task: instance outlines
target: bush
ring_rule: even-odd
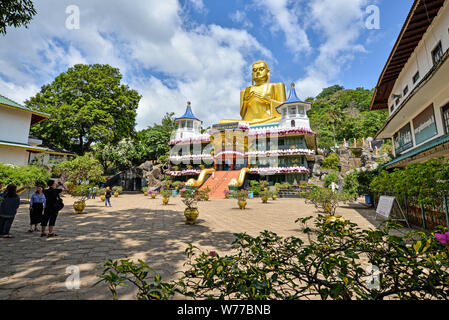
[[[113,185],[112,190],[114,193],[116,192],[120,194],[123,192],[123,187],[119,186],[114,186]]]
[[[185,252],[187,257],[186,269],[180,278],[169,282],[164,282],[158,274],[141,260],[136,264],[129,260],[107,261],[97,283],[106,283],[114,299],[118,299],[117,288],[129,284],[137,287],[137,299],[157,300],[170,299],[176,294],[195,299],[297,300],[302,299],[306,300],[319,298],[326,300],[449,300],[449,271],[448,247],[437,240],[434,235],[421,232],[416,232],[403,236],[390,235],[401,226],[390,223],[387,227],[375,230],[360,230],[357,225],[348,221],[333,220],[320,215],[314,222],[314,226],[308,226],[311,217],[297,220],[301,225],[301,231],[309,240],[307,245],[301,237],[283,238],[267,230],[256,237],[245,234],[238,234],[233,244],[233,254],[222,256],[215,252],[202,252],[190,244]]]
[[[336,154],[329,154],[323,161],[322,169],[334,170],[339,171],[340,159],[338,155]]]
[[[242,190],[238,190],[233,192],[232,195],[232,197],[238,200],[247,200],[248,198],[248,191],[243,189]]]
[[[345,202],[346,198],[344,194],[336,191],[335,192],[330,189],[326,188],[314,188],[311,192],[304,194],[306,199],[306,203],[310,203],[314,204],[316,209],[320,210],[320,211],[329,215],[334,216],[340,202]]]
[[[14,184],[17,186],[32,186],[41,185],[46,186],[48,181],[51,176],[48,170],[44,168],[35,165],[24,167],[20,166],[6,165],[0,163],[0,181],[5,187],[9,184]]]
[[[331,172],[330,172],[326,175],[324,185],[326,188],[330,187],[332,183],[334,183],[338,184],[339,182],[339,174],[333,171]]]

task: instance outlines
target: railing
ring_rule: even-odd
[[[433,231],[438,226],[449,226],[449,194],[444,194],[434,197],[434,201],[428,204],[424,204],[420,202],[417,195],[404,194],[400,194],[392,192],[384,192],[380,193],[372,193],[371,196],[373,200],[374,207],[377,206],[380,196],[395,196],[410,224],[424,229]]]

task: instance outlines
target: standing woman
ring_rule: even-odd
[[[12,184],[7,186],[6,190],[3,197],[3,201],[0,204],[0,235],[4,238],[13,238],[13,236],[9,234],[10,229],[13,223],[15,217],[17,213],[17,210],[20,204],[20,199],[17,193],[17,187]]]
[[[32,194],[30,201],[30,229],[27,231],[32,234],[33,230],[33,224],[34,226],[34,231],[39,231],[37,225],[42,222],[43,211],[46,205],[46,198],[43,192],[44,188],[42,186],[38,186],[36,192]]]
[[[63,190],[61,189],[67,190],[62,183],[59,182],[58,184],[53,180],[48,180],[48,189],[44,190],[44,194],[46,199],[44,214],[42,217],[41,226],[42,227],[41,232],[41,237],[48,236],[46,237],[54,237],[58,235],[53,232],[54,228],[58,214],[61,209],[57,206],[59,206],[60,195]],[[48,235],[46,234],[46,230],[47,224],[49,227],[49,231]]]

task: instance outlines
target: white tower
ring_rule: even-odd
[[[179,139],[194,138],[202,134],[200,130],[202,121],[196,118],[193,113],[191,107],[191,103],[188,101],[186,110],[184,115],[180,117],[175,119],[175,122],[178,126],[176,133],[175,139]]]
[[[277,110],[282,116],[279,126],[281,128],[302,128],[311,130],[310,125],[310,121],[306,113],[311,109],[311,104],[302,101],[297,97],[295,89],[295,85],[296,84],[292,83],[289,97],[286,102],[276,108]]]

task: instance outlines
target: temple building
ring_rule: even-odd
[[[209,187],[213,190],[211,196],[217,198],[224,197],[224,191],[230,188],[237,188],[247,185],[249,180],[266,180],[271,184],[287,182],[298,185],[308,181],[311,174],[317,152],[316,135],[311,129],[307,112],[311,109],[311,105],[300,100],[296,93],[294,84],[292,84],[288,98],[286,98],[285,85],[269,83],[270,72],[265,62],[259,61],[253,64],[253,85],[242,91],[240,107],[242,119],[225,119],[214,125],[206,132],[201,130],[202,121],[194,116],[191,104],[187,105],[185,114],[175,120],[178,127],[170,143],[172,149],[170,154],[171,170],[167,174],[186,180],[188,185],[198,187]]]
[[[415,0],[409,14],[379,79],[370,108],[372,110],[388,109],[390,115],[386,122],[376,135],[375,139],[392,139],[395,159],[385,165],[387,169],[400,168],[413,163],[423,162],[431,158],[436,158],[441,156],[449,157],[449,36],[448,28],[449,24],[449,0]]]

